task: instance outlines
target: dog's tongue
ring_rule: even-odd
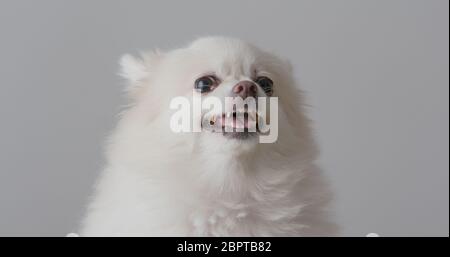
[[[240,129],[244,128],[248,128],[248,118],[244,117],[233,117],[232,120],[232,127],[235,128],[240,128]]]
[[[228,119],[224,114],[218,121],[221,123],[216,125],[224,127],[229,127],[241,129],[248,129],[249,127],[249,120],[247,116],[242,115],[237,117],[235,116],[228,117]]]

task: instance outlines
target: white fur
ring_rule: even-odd
[[[121,61],[122,75],[129,80],[132,104],[121,114],[120,122],[110,138],[107,150],[107,166],[100,177],[81,232],[82,236],[320,236],[335,235],[335,225],[329,221],[326,208],[330,198],[328,187],[314,163],[317,153],[308,120],[304,115],[302,95],[296,86],[288,63],[241,40],[219,37],[210,37],[197,40],[187,47],[164,53],[144,54],[141,60],[126,55]],[[277,142],[270,144],[260,144],[255,140],[242,140],[228,139],[220,134],[207,132],[174,134],[169,128],[169,100],[175,96],[191,96],[195,79],[206,72],[214,72],[224,80],[218,93],[228,91],[235,81],[250,78],[255,70],[269,74],[274,82],[274,96],[279,97],[279,136]]]

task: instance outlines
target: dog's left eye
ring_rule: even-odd
[[[273,92],[273,82],[270,78],[263,76],[259,77],[254,81],[265,91],[265,93],[270,96]]]
[[[212,76],[205,76],[200,78],[195,81],[195,86],[194,86],[197,91],[201,93],[204,93],[212,91],[218,85],[218,81],[216,77]]]

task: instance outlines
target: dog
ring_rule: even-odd
[[[80,236],[332,236],[336,234],[337,228],[331,217],[329,207],[332,194],[329,185],[315,162],[319,152],[312,134],[311,123],[307,116],[302,92],[295,83],[291,63],[240,39],[223,37],[204,37],[196,40],[185,47],[165,52],[158,50],[142,54],[137,58],[127,54],[121,58],[121,74],[126,80],[126,94],[130,102],[120,115],[120,119],[107,144],[106,155],[106,166],[99,178],[80,231]],[[183,97],[191,102],[197,97],[223,99],[227,97],[255,100],[257,107],[262,106],[261,100],[277,98],[276,113],[279,132],[267,143],[261,143],[263,132],[249,130],[250,116],[256,116],[247,109],[238,111],[235,107],[216,112],[207,112],[202,106],[198,115],[190,115],[192,122],[190,126],[200,127],[200,132],[175,132],[170,126],[175,111],[170,107],[174,97]],[[215,131],[208,130],[204,120],[216,122]],[[239,132],[236,114],[244,115]],[[259,124],[257,115],[255,127],[263,127]],[[231,127],[231,131],[225,131],[225,127]]]

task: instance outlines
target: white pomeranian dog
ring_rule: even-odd
[[[309,120],[305,115],[302,93],[296,86],[289,63],[242,40],[222,37],[208,37],[196,40],[187,47],[163,53],[158,51],[144,54],[138,59],[126,54],[121,60],[121,75],[128,80],[127,92],[131,103],[122,114],[116,129],[110,138],[106,153],[107,165],[100,177],[92,200],[82,226],[80,236],[335,236],[336,226],[329,218],[328,205],[331,194],[321,172],[314,164],[317,154],[317,148],[313,139]],[[272,140],[263,143],[259,116],[266,117],[258,111],[230,109],[223,111],[207,110],[202,106],[199,116],[186,114],[191,121],[190,127],[201,127],[201,132],[174,131],[172,127],[174,111],[172,101],[181,95],[191,103],[198,95],[204,100],[210,98],[224,99],[228,97],[254,100],[257,104],[266,98],[277,99],[277,107],[271,106],[266,110],[276,108],[276,120],[268,114],[264,124],[277,121],[277,127],[271,127]],[[204,119],[216,126],[214,131],[206,129]],[[257,130],[250,131],[250,121],[255,121]],[[244,116],[244,122],[238,122],[237,115]]]

